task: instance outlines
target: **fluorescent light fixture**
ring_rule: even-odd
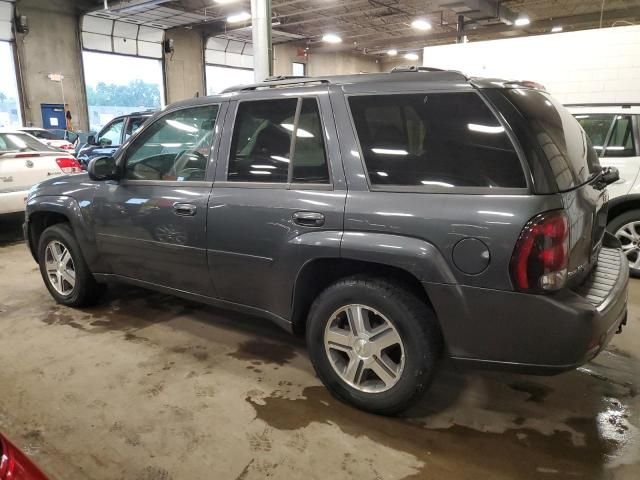
[[[521,16],[515,20],[515,25],[518,26],[525,26],[530,24],[530,19],[526,16]]]
[[[254,175],[269,175],[272,173],[268,171],[256,170],[250,170],[250,173]]]
[[[471,131],[482,133],[486,133],[495,134],[504,132],[504,127],[500,126],[490,126],[478,124],[469,123],[467,128]]]
[[[387,54],[390,56],[396,56],[398,53],[399,52],[395,49],[391,49],[387,51]]]
[[[326,33],[328,34],[323,35],[322,40],[323,41],[327,43],[335,44],[340,43],[342,42],[342,38],[336,34],[330,33]]]
[[[561,26],[554,26],[551,31],[553,33],[558,33],[563,31],[563,27]]]
[[[412,27],[418,30],[426,31],[431,29],[432,27],[431,23],[427,20],[423,18],[419,18],[414,20],[413,20],[411,24]]]
[[[405,59],[414,61],[419,59],[419,58],[418,54],[414,53],[408,53],[404,55],[404,57]]]
[[[575,115],[575,118],[578,119],[585,119],[590,117],[590,115]]]
[[[259,164],[255,164],[250,166],[252,167],[250,168],[259,169],[264,169],[271,170],[276,169],[276,167],[272,165],[265,165]]]
[[[166,123],[175,128],[189,133],[194,133],[198,132],[198,128],[195,127],[172,119],[168,119],[167,118]]]
[[[243,11],[228,16],[227,18],[227,22],[230,23],[239,23],[244,22],[251,19],[251,15],[249,12]]]
[[[406,150],[398,149],[376,148],[371,148],[372,152],[382,155],[389,155],[404,156],[409,154]]]
[[[314,136],[312,133],[300,128],[298,128],[296,132],[296,136],[302,138],[313,138]],[[294,128],[294,124],[283,124],[280,124],[282,127],[289,131],[293,132]]]
[[[291,161],[288,158],[276,155],[271,155],[270,158],[274,160],[288,163]]]
[[[384,177],[388,177],[388,173],[383,171],[378,171],[376,172],[378,176]]]
[[[453,188],[454,186],[455,185],[449,183],[436,181],[431,181],[423,180],[420,182],[424,185],[431,186],[437,186],[449,188]]]

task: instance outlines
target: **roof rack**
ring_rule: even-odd
[[[254,84],[233,86],[221,91],[225,93],[243,91],[249,91],[263,89],[283,87],[289,87],[298,85],[313,84],[328,84],[332,83],[329,79],[325,78],[299,77],[287,76],[277,76],[273,77],[269,77],[263,82]]]

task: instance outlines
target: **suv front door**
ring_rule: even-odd
[[[225,104],[209,104],[170,111],[151,124],[116,158],[122,174],[119,182],[102,182],[96,194],[94,218],[98,250],[108,264],[112,274],[201,295],[214,296],[208,272],[206,257],[206,213],[212,182],[207,176],[211,152],[218,140],[216,118],[223,118]]]
[[[98,156],[112,156],[120,146],[122,142],[122,136],[124,128],[125,120],[123,117],[112,121],[103,128],[96,137],[96,148],[91,153],[92,158]]]
[[[219,158],[229,160],[218,162],[216,177],[208,211],[208,259],[216,293],[224,300],[271,312],[282,318],[289,318],[294,278],[302,266],[311,259],[309,251],[313,251],[315,256],[338,257],[343,225],[346,188],[330,103],[327,95],[311,95],[293,90],[276,99],[271,92],[256,92],[252,100],[231,102],[223,131],[233,132],[233,136],[226,135],[221,145]]]

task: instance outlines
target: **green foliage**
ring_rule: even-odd
[[[158,108],[160,105],[160,90],[157,84],[148,83],[141,80],[133,80],[127,85],[107,84],[103,82],[99,82],[95,88],[91,86],[87,86],[87,97],[89,105],[100,106],[122,106],[135,107]]]
[[[0,92],[0,102],[5,102],[8,98],[3,92]]]

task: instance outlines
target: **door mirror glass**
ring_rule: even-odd
[[[96,139],[95,135],[89,135],[87,138],[87,144],[92,145],[96,145]]]
[[[89,164],[88,173],[90,178],[95,181],[113,180],[118,178],[117,166],[113,157],[109,156],[102,156],[94,158]]]

